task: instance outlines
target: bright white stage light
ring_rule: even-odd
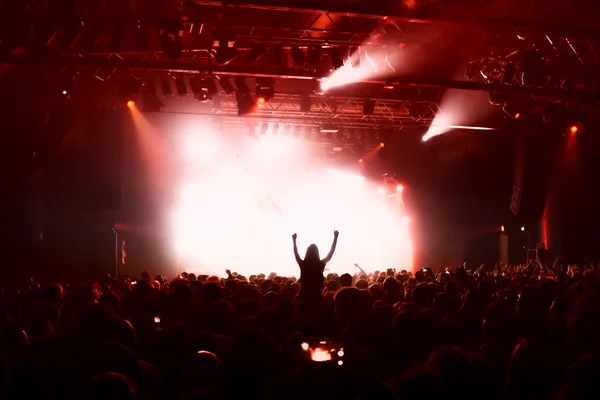
[[[221,141],[215,147],[218,151],[210,164],[203,163],[183,174],[171,226],[174,259],[178,260],[180,269],[196,273],[223,275],[226,268],[245,275],[274,272],[289,276],[300,276],[293,256],[291,234],[297,231],[299,250],[302,258],[309,244],[316,243],[323,258],[329,250],[335,229],[340,231],[338,248],[328,267],[331,272],[354,272],[353,263],[358,263],[367,270],[382,270],[387,268],[412,269],[412,246],[409,228],[402,220],[403,210],[387,197],[377,194],[377,187],[360,175],[349,171],[329,168],[322,154],[292,137],[266,136],[257,140],[251,139],[234,149]],[[187,136],[188,143],[196,143],[196,138]]]

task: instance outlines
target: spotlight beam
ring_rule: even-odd
[[[215,75],[224,75],[254,77],[266,77],[284,79],[312,80],[327,77],[315,74],[309,74],[305,71],[290,69],[272,68],[270,73],[269,68],[261,67],[227,65],[221,66],[200,64],[196,62],[179,62],[163,60],[143,60],[127,58],[127,53],[123,58],[113,57],[85,56],[49,55],[37,56],[25,54],[2,54],[0,58],[0,62],[6,62],[16,64],[37,64],[42,63],[75,66],[82,66],[170,70],[207,73]],[[424,77],[407,76],[394,78],[395,83],[401,84],[473,91],[485,91],[500,92],[512,94],[523,94],[545,96],[564,99],[565,98],[576,97],[594,100],[600,100],[600,96],[580,91],[573,91],[536,87],[527,87],[443,79],[435,77]],[[361,82],[385,86],[386,80],[365,80]]]

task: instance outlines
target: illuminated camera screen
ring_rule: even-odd
[[[343,365],[344,349],[342,346],[326,340],[321,340],[317,341],[311,341],[303,342],[301,345],[302,350],[311,361],[324,363],[329,362],[334,362],[341,366]]]

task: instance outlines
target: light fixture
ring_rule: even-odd
[[[306,57],[304,51],[297,46],[293,46],[290,51],[290,53],[292,57],[294,65],[298,66],[299,67],[304,67],[306,61]]]
[[[250,93],[250,90],[246,82],[246,81],[245,77],[239,76],[235,78],[235,84],[238,92],[249,93]]]
[[[173,60],[176,61],[181,57],[182,50],[182,46],[181,37],[183,34],[183,24],[179,20],[178,22],[165,24],[160,30],[160,45],[165,54],[166,55]]]
[[[349,58],[348,57],[348,48],[346,47],[332,47],[329,54],[333,68],[337,70],[337,69],[341,68],[344,64],[345,59]]]
[[[216,50],[213,55],[216,63],[221,66],[228,64],[236,58],[237,54],[237,50],[235,47],[235,37],[233,33],[227,32],[216,32],[213,36],[213,46]]]
[[[278,44],[274,44],[271,49],[271,51],[269,57],[269,62],[274,66],[279,66],[283,64],[284,64],[285,58],[285,54],[284,54],[282,46]]]
[[[143,83],[141,92],[142,96],[142,107],[145,112],[160,112],[164,105],[157,96],[157,92],[155,82],[153,78],[149,78]]]
[[[361,64],[360,55],[360,48],[358,47],[354,47],[350,48],[350,56],[351,66],[354,68],[360,68]]]
[[[363,105],[363,114],[366,115],[373,115],[374,113],[375,107],[375,103],[373,100],[369,99],[365,99]]]
[[[521,230],[522,232],[525,231],[525,227],[523,226],[521,226]]]
[[[504,93],[498,92],[489,92],[489,102],[491,105],[498,106],[504,106],[506,103],[506,96]]]
[[[138,20],[134,34],[134,43],[135,49],[139,51],[143,51],[148,50],[148,36],[147,27],[142,21]]]
[[[119,86],[119,97],[129,100],[134,99],[138,94],[142,86],[141,82],[135,75],[129,75],[123,79]]]
[[[185,81],[183,76],[178,76],[176,77],[175,78],[175,84],[176,90],[179,96],[183,97],[187,96],[187,88],[185,84]]]
[[[247,53],[246,58],[246,62],[250,65],[254,64],[259,59],[260,59],[266,50],[266,45],[265,45],[261,43],[254,43],[251,50]]]
[[[320,130],[321,133],[337,133],[339,130],[340,129],[336,126],[332,124],[323,124]]]
[[[317,44],[308,49],[307,58],[307,63],[310,67],[315,68],[321,59],[323,55],[323,49],[321,45]]]
[[[210,101],[214,95],[218,92],[215,84],[213,80],[209,78],[195,77],[190,80],[190,86],[195,97],[198,101],[205,102]]]
[[[226,94],[233,94],[235,91],[235,89],[228,78],[224,77],[220,77],[219,80],[220,85],[223,90]]]
[[[245,77],[236,77],[235,82],[237,89],[235,92],[236,96],[236,101],[238,109],[238,115],[244,115],[252,113],[255,111],[256,105],[249,88],[245,81]]]
[[[255,92],[257,99],[263,99],[262,104],[267,102],[273,98],[275,91],[274,84],[274,80],[271,78],[264,78],[260,77],[256,79],[256,87]]]

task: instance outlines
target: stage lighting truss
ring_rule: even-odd
[[[434,103],[423,103],[419,106],[427,109],[428,113],[422,118],[418,120],[414,120],[410,112],[411,102],[392,100],[372,100],[374,112],[370,115],[363,114],[363,99],[357,98],[320,96],[316,95],[310,96],[311,106],[310,111],[305,111],[306,95],[283,94],[277,94],[267,103],[255,110],[253,117],[258,118],[265,117],[273,119],[286,119],[309,122],[316,126],[326,126],[333,123],[337,125],[352,126],[364,128],[376,126],[389,127],[396,129],[407,127],[429,126],[439,109],[438,105]],[[233,98],[222,98],[220,114],[233,114],[238,108]]]
[[[557,89],[561,89],[586,93],[593,93],[597,91],[600,78],[598,71],[598,64],[599,54],[587,39],[541,33],[526,32],[512,28],[508,28],[499,35],[503,41],[489,49],[489,53],[483,57],[470,61],[464,76],[470,81],[517,87]]]

